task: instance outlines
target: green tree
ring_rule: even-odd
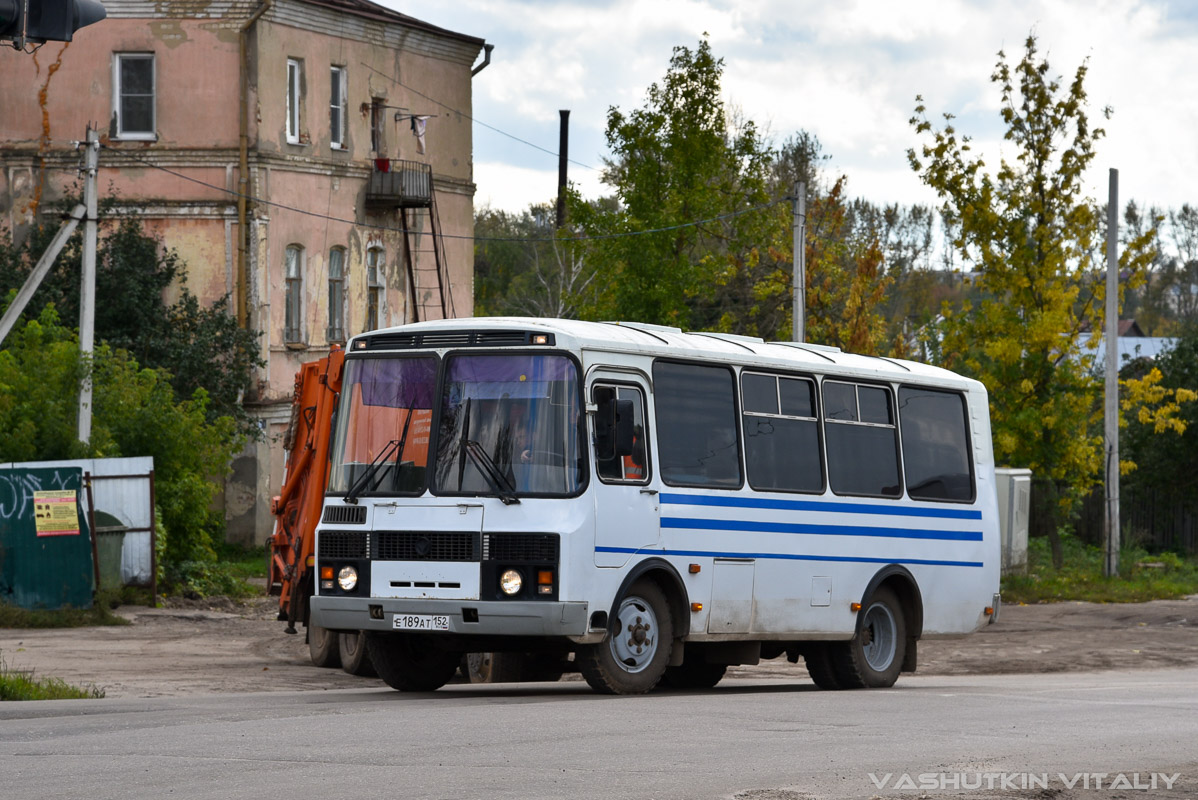
[[[116,198],[105,198],[100,216],[115,222],[100,240],[97,251],[95,338],[127,352],[142,366],[166,369],[178,398],[187,400],[201,386],[209,393],[208,413],[210,417],[233,416],[244,432],[252,435],[258,431],[241,406],[241,396],[250,386],[254,368],[263,364],[257,355],[257,333],[240,329],[223,300],[210,307],[202,306],[186,286],[186,267],[176,252],[164,250],[160,241],[146,233],[135,214],[115,214]],[[62,318],[72,322],[78,319],[82,247],[82,232],[75,231],[24,312],[24,319],[37,318],[45,307],[53,304]],[[35,230],[23,244],[0,243],[0,287],[8,288],[22,285],[58,228],[47,225]],[[169,306],[164,298],[172,286],[177,288],[179,299]]]
[[[168,535],[165,556],[168,567],[175,570],[189,562],[214,562],[213,546],[224,522],[209,506],[233,456],[245,442],[231,416],[210,417],[207,391],[198,388],[189,399],[177,400],[167,372],[143,368],[125,351],[100,343],[89,364],[81,361],[76,333],[60,325],[53,304],[44,307],[38,318],[16,325],[0,353],[0,461],[48,460],[85,457],[153,456],[156,476],[156,502]],[[77,390],[80,378],[90,367],[93,384],[93,418],[90,442],[85,446],[76,439]]]
[[[721,315],[711,290],[728,264],[729,253],[747,254],[753,237],[746,232],[752,221],[732,214],[767,203],[768,150],[751,121],[737,119],[730,125],[720,90],[724,62],[713,55],[706,39],[695,49],[675,47],[665,79],[649,87],[645,107],[626,113],[614,107],[609,110],[606,137],[612,156],[606,162],[604,181],[614,189],[618,207],[572,202],[571,222],[590,237],[600,237],[589,243],[586,257],[594,265],[600,293],[595,304],[583,312],[593,318],[618,318],[695,328],[712,327]]]
[[[1099,326],[1103,307],[1103,282],[1094,278],[1101,270],[1100,207],[1083,195],[1083,179],[1104,130],[1091,126],[1084,83],[1088,67],[1083,62],[1067,87],[1052,76],[1048,62],[1038,56],[1035,36],[1027,37],[1023,58],[1013,68],[1001,51],[991,80],[1001,89],[1001,114],[1014,161],[1003,158],[993,174],[971,149],[969,136],[958,136],[949,113],[941,130],[934,129],[920,97],[911,125],[930,140],[907,154],[912,168],[942,197],[944,214],[954,225],[954,245],[964,263],[976,269],[980,301],[945,308],[938,333],[941,362],[981,380],[989,391],[996,462],[1030,468],[1058,491],[1057,510],[1063,520],[1093,483],[1101,465],[1101,441],[1092,422],[1099,407],[1092,352],[1082,347],[1083,320]],[[1152,255],[1145,235],[1125,244],[1119,266],[1138,281]],[[1059,544],[1054,541],[1054,560],[1060,560]]]

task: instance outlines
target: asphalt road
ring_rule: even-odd
[[[1198,790],[1198,668],[1172,670],[1034,675],[903,677],[892,691],[822,692],[804,682],[729,680],[710,691],[613,698],[592,694],[584,684],[452,685],[434,694],[411,695],[375,690],[217,695],[141,700],[60,701],[0,704],[0,797],[7,798],[445,798],[743,798],[755,800],[886,795],[902,775],[996,775],[1048,774],[1056,787],[1057,775],[1137,773],[1145,784],[1151,772],[1183,773],[1170,796],[1187,797]],[[1043,797],[1033,786],[1004,797]],[[948,795],[980,798],[991,793],[949,791]],[[1067,796],[1116,797],[1120,794],[1102,791]],[[893,774],[883,789],[873,781]]]

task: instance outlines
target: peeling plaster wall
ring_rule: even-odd
[[[271,533],[269,498],[282,486],[284,455],[280,442],[288,419],[294,376],[300,364],[328,354],[328,253],[333,246],[346,248],[344,329],[348,337],[364,331],[367,301],[366,248],[378,243],[385,251],[385,287],[379,324],[396,325],[413,320],[399,211],[365,207],[366,186],[375,157],[413,160],[432,165],[441,232],[457,238],[473,235],[470,68],[481,50],[481,41],[392,20],[375,19],[297,0],[276,0],[249,34],[249,195],[335,219],[323,219],[272,205],[251,203],[247,254],[250,324],[261,332],[260,354],[267,363],[247,398],[267,437],[237,458],[223,497],[231,540],[260,545]],[[239,235],[234,191],[239,189],[239,27],[259,3],[239,0],[106,0],[108,18],[68,45],[49,42],[34,56],[0,52],[0,109],[0,224],[23,238],[41,207],[70,193],[80,158],[70,143],[83,138],[89,121],[103,132],[99,180],[102,192],[115,191],[186,264],[188,288],[204,303],[216,303],[234,287]],[[155,141],[117,141],[108,136],[113,107],[113,62],[115,52],[155,53]],[[302,343],[284,342],[285,249],[291,243],[304,247]],[[473,243],[468,237],[444,240],[455,317],[472,314]],[[440,316],[431,281],[434,265],[426,210],[409,217],[419,235],[412,252],[429,313]],[[348,79],[345,148],[331,147],[329,98],[331,65],[346,67]],[[287,58],[302,59],[304,66],[299,145],[285,140]],[[374,97],[389,106],[381,151],[372,151],[369,106]],[[408,120],[394,121],[395,113],[428,115],[426,154],[418,154]]]

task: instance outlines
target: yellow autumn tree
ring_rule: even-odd
[[[1031,468],[1057,495],[1057,522],[1061,522],[1092,485],[1101,468],[1101,438],[1094,417],[1101,414],[1100,386],[1093,370],[1094,352],[1082,344],[1084,321],[1100,329],[1103,305],[1101,208],[1084,193],[1084,178],[1104,129],[1091,126],[1084,83],[1088,67],[1083,63],[1066,86],[1053,76],[1047,61],[1038,56],[1035,36],[1027,37],[1023,58],[1012,67],[1001,52],[991,79],[1001,90],[1005,155],[994,172],[971,149],[969,136],[958,135],[951,114],[945,114],[943,127],[933,128],[921,97],[911,122],[926,143],[907,154],[912,167],[942,198],[945,215],[955,223],[955,248],[975,273],[976,301],[945,310],[934,337],[940,363],[981,380],[989,391],[996,463]],[[1119,261],[1121,270],[1138,282],[1151,258],[1150,237],[1147,233],[1126,243]],[[1053,534],[1054,562],[1060,559],[1059,543]]]

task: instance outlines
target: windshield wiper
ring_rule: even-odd
[[[517,504],[521,501],[514,495],[515,487],[477,441],[466,439],[464,443],[464,452],[468,454],[494,493],[505,505]]]
[[[400,439],[389,440],[387,445],[354,482],[349,489],[344,498],[344,502],[351,504],[357,504],[359,494],[386,461],[390,455],[403,445]],[[371,486],[371,492],[376,487]]]
[[[395,456],[395,467],[392,477],[392,491],[398,491],[399,487],[399,478],[403,468],[402,456],[404,451],[414,408],[414,403],[406,409],[406,416]]]

